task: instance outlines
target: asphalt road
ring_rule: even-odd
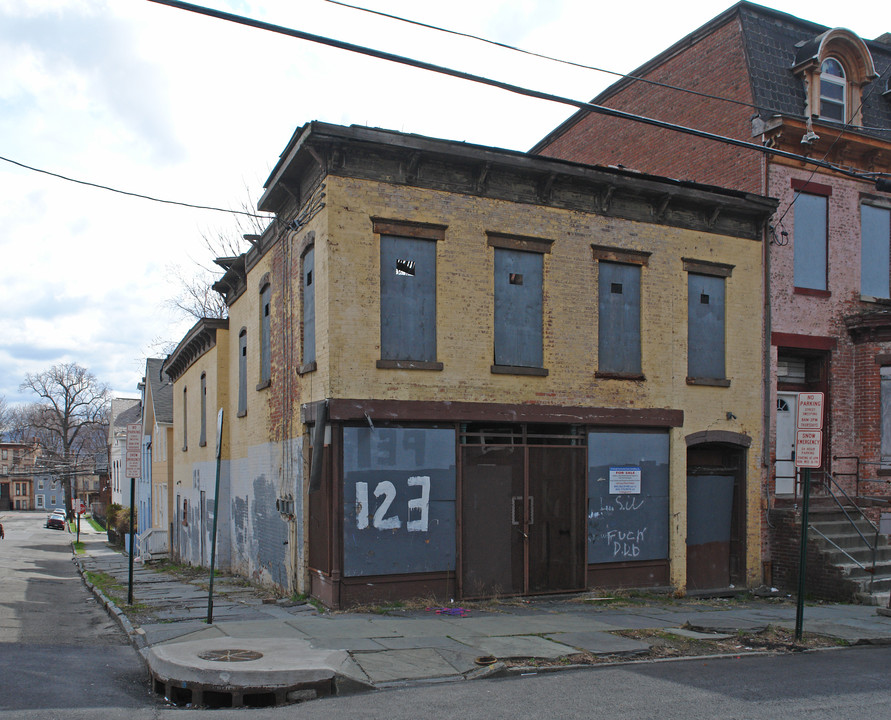
[[[0,716],[26,717],[25,713],[41,713],[32,717],[67,717],[70,708],[144,708],[155,705],[144,664],[123,633],[86,589],[72,561],[69,532],[44,528],[45,513],[3,512],[0,516],[6,538],[0,541]]]
[[[2,513],[7,539],[0,541],[0,719],[31,720],[235,720],[346,720],[380,718],[385,720],[562,718],[652,720],[842,720],[848,718],[891,719],[891,647],[861,647],[779,656],[750,656],[608,666],[500,679],[407,686],[352,696],[326,698],[292,706],[251,710],[197,710],[166,707],[151,694],[142,662],[118,628],[82,585],[71,561],[67,533],[43,529],[43,516],[20,513]]]

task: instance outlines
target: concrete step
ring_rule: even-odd
[[[874,578],[871,585],[869,576],[855,577],[849,578],[855,592],[869,592],[870,588],[874,592],[888,592],[891,588],[891,577],[886,577],[878,576]]]
[[[885,591],[869,593],[864,591],[856,594],[854,599],[861,604],[885,608],[889,608],[889,597],[891,597],[891,590],[883,590]]]
[[[874,538],[876,534],[876,529],[867,522],[862,520],[857,521],[853,524],[844,519],[836,520],[817,520],[810,518],[810,526],[818,528],[823,534],[831,536],[836,535],[857,535],[862,534],[866,537],[870,538]],[[879,534],[879,538],[887,537]]]
[[[863,538],[856,534],[843,536],[837,535],[830,535],[823,537],[812,529],[809,533],[809,539],[817,543],[821,547],[825,546],[828,549],[834,546],[828,541],[830,540],[838,547],[850,552],[851,550],[866,549],[867,545]],[[879,551],[891,549],[891,544],[884,541],[880,535],[879,543],[877,547]],[[869,544],[870,549],[875,541],[875,536],[871,537],[867,535],[865,539]]]
[[[841,564],[850,562],[856,560],[865,565],[871,565],[873,561],[873,551],[862,544],[846,547],[842,546],[842,551],[834,547],[824,540],[818,542],[827,557],[834,564]],[[877,565],[891,563],[891,547],[881,547],[876,549],[875,554],[875,560]]]

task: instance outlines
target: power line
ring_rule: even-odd
[[[794,153],[659,120],[528,88],[482,76],[347,42],[241,16],[176,0],[149,0],[155,3],[311,42],[367,56],[497,88],[528,97],[571,106],[595,113],[649,125],[676,132],[755,151],[796,160],[805,164],[824,168],[840,174],[862,180],[871,180],[867,173],[837,166],[825,161],[816,160]]]
[[[529,50],[473,34],[455,30],[372,9],[350,4],[339,0],[324,0],[332,4],[440,32],[470,39],[541,59],[583,69],[611,75],[624,79],[643,83],[700,97],[738,105],[760,111],[774,112],[773,108],[754,104],[732,98],[716,95],[653,80],[640,76],[620,72],[569,60]],[[891,128],[883,127],[859,126],[863,130],[886,132],[891,132]]]
[[[269,216],[211,206],[198,205],[184,202],[158,198],[142,194],[122,190],[108,186],[73,178],[25,164],[0,155],[1,160],[27,170],[48,175],[63,180],[132,197],[148,200],[160,203],[176,205],[195,209],[208,210],[264,219],[269,219]]]
[[[349,4],[338,0],[324,0],[327,2],[347,8],[376,15],[409,24],[478,41],[484,43],[534,57],[587,70],[591,70],[625,79],[637,81],[710,99],[731,103],[758,110],[771,110],[753,104],[738,100],[719,96],[660,82],[642,77],[602,68],[560,58],[528,50],[515,46],[472,34],[454,30],[371,9]]]

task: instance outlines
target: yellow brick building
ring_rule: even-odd
[[[260,207],[278,218],[243,257],[227,260],[218,288],[230,307],[228,338],[214,347],[225,382],[227,479],[219,499],[233,567],[255,578],[312,594],[330,606],[428,593],[450,598],[571,591],[603,586],[670,587],[681,591],[760,583],[759,483],[762,436],[762,227],[776,205],[771,200],[739,192],[392,132],[312,123],[298,130],[269,179]],[[176,366],[174,400],[194,386],[207,361],[182,345],[166,366]],[[187,451],[175,467],[178,481],[203,460]]]

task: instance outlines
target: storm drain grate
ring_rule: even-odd
[[[257,660],[263,657],[262,653],[256,651],[240,649],[223,649],[219,650],[212,650],[203,652],[198,655],[201,659],[220,662],[245,662]]]

